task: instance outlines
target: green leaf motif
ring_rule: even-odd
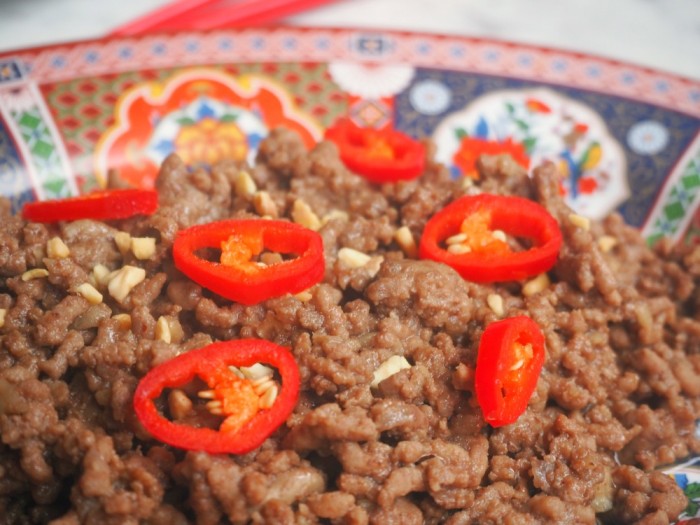
[[[691,500],[690,499],[688,505],[686,508],[684,512],[687,516],[692,517],[696,517],[697,513],[698,513],[699,507],[698,503],[695,502]]]
[[[696,482],[688,484],[685,489],[685,493],[687,497],[691,499],[695,499],[700,498],[700,483]]]
[[[193,119],[189,117],[183,117],[178,119],[177,118],[177,123],[181,126],[185,127],[195,125],[196,121]]]
[[[220,121],[225,123],[236,122],[238,118],[238,116],[234,114],[223,114],[219,119]]]
[[[530,137],[526,137],[522,142],[523,146],[528,154],[531,154],[535,148],[538,140],[537,137],[532,136]]]
[[[468,137],[468,133],[467,132],[464,128],[456,128],[455,131],[455,135],[458,140],[460,140],[466,137]]]
[[[54,179],[44,183],[44,189],[49,193],[54,196],[59,196],[63,193],[66,188],[66,181],[63,179]]]
[[[524,131],[528,131],[529,127],[529,126],[526,122],[521,119],[515,119],[514,121],[515,123],[518,127],[519,128]]]
[[[700,507],[699,503],[700,497],[700,483],[696,482],[688,484],[685,488],[684,492],[688,499],[688,505],[684,511],[687,516],[694,517],[696,516]]]

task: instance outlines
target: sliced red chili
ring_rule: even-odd
[[[177,268],[200,285],[230,300],[249,305],[289,293],[298,293],[321,281],[325,272],[325,263],[322,238],[317,232],[287,221],[256,219],[241,219],[220,221],[191,227],[178,232],[173,247],[173,258]],[[296,257],[268,265],[254,259],[265,250]],[[199,256],[196,252],[205,248],[221,249],[221,262],[213,262]]]
[[[544,362],[545,354],[544,337],[538,325],[531,318],[524,316],[517,316],[489,324],[484,331],[479,345],[475,375],[475,389],[477,398],[485,420],[494,428],[515,422],[525,410],[534,391]]]
[[[556,262],[562,242],[562,235],[557,221],[538,203],[521,197],[486,194],[465,196],[454,201],[435,214],[425,226],[419,246],[419,257],[445,263],[452,267],[466,280],[477,282],[489,282],[518,280],[533,276],[549,270]],[[527,250],[513,251],[506,241],[507,236],[527,240],[531,245]]]
[[[347,167],[352,171],[375,183],[388,183],[413,179],[423,173],[425,166],[425,160],[426,152],[423,143],[397,130],[389,128],[380,130],[360,127],[355,124],[348,118],[341,118],[331,127],[326,130],[325,138],[335,143],[339,149],[340,158]]]
[[[112,189],[97,191],[80,196],[48,201],[38,201],[27,203],[23,206],[22,214],[25,219],[36,222],[53,222],[86,219],[106,220],[127,218],[139,214],[149,215],[155,212],[158,206],[158,195],[155,190],[137,189]]]
[[[218,342],[180,355],[150,370],[140,381],[135,392],[133,404],[135,412],[143,426],[154,438],[176,447],[188,450],[200,450],[216,454],[223,453],[244,454],[258,447],[280,426],[285,422],[294,409],[299,395],[300,377],[297,364],[289,349],[265,340],[243,339],[232,341]],[[158,411],[155,402],[166,389],[178,389],[190,383],[196,378],[203,380],[211,390],[213,396],[220,406],[219,413],[225,417],[219,429],[193,426],[172,421]],[[251,387],[248,380],[239,378],[229,367],[248,367],[257,363],[266,364],[276,369],[281,380],[281,389],[270,408],[261,408],[254,393],[250,395]]]

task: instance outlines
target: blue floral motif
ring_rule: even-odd
[[[450,106],[452,95],[451,91],[444,83],[430,79],[426,79],[416,84],[412,87],[409,95],[411,104],[415,110],[424,115],[437,115],[445,112]]]
[[[656,155],[665,149],[669,142],[670,136],[669,131],[666,126],[657,121],[651,120],[643,120],[631,126],[627,134],[627,141],[628,145],[635,153],[647,156]]]

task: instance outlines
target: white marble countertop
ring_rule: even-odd
[[[632,63],[700,80],[700,0],[364,0],[340,0],[310,12],[285,19],[283,23],[303,26],[362,27],[423,31],[498,39],[597,55]],[[0,51],[64,41],[99,37],[125,22],[164,4],[168,0],[120,0],[113,2],[100,2],[92,0],[0,0]]]

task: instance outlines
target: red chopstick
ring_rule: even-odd
[[[319,6],[334,0],[182,0],[169,4],[112,31],[111,36],[131,36],[154,31],[177,30],[199,30],[260,25],[288,16],[297,12]]]
[[[131,36],[147,32],[156,28],[174,17],[189,13],[209,3],[213,3],[220,0],[178,0],[169,3],[159,8],[118,27],[111,32],[109,36]]]

